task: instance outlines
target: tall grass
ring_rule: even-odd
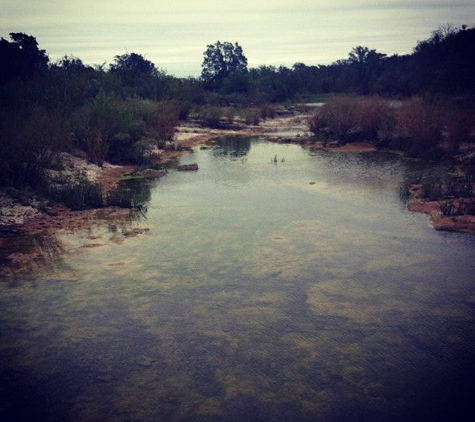
[[[386,147],[402,150],[411,156],[427,158],[437,158],[443,155],[456,153],[463,142],[473,142],[473,137],[475,130],[475,110],[468,108],[459,109],[450,103],[415,97],[404,101],[396,105],[382,98],[373,97],[337,96],[331,98],[308,119],[308,128],[316,137],[336,139],[342,143],[358,141],[371,141]]]
[[[425,101],[419,97],[414,97],[404,102],[402,106],[396,110],[396,117],[398,124],[399,136],[405,139],[405,148],[409,155],[418,157],[433,158],[437,156],[440,152],[439,147],[442,140],[443,124],[443,114],[440,106],[437,102]]]
[[[340,140],[345,143],[348,142],[365,140],[370,141],[376,140],[379,132],[389,118],[389,107],[386,101],[378,97],[338,96],[331,98],[310,117],[308,121],[309,131],[318,136],[324,136]]]

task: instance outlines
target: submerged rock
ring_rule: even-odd
[[[178,171],[197,171],[198,169],[198,165],[197,163],[193,163],[191,164],[187,164],[179,165],[177,168]]]

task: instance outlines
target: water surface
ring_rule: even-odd
[[[267,143],[264,139],[228,138],[208,149],[182,158],[181,163],[198,162],[199,172],[172,172],[153,185],[146,218],[134,223],[151,231],[122,242],[109,241],[122,235],[119,227],[107,225],[53,239],[65,252],[33,272],[0,282],[0,416],[2,420],[147,421],[370,421],[466,420],[463,411],[472,411],[475,339],[475,238],[468,235],[433,231],[426,216],[407,212],[398,191],[422,166],[382,153],[350,154],[303,150],[299,146]],[[104,246],[80,248],[93,242]]]

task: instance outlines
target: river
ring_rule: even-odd
[[[422,169],[420,163],[383,153],[355,154],[305,150],[296,145],[268,143],[265,138],[223,138],[210,147],[180,158],[182,164],[198,162],[198,172],[171,172],[165,177],[145,185],[149,192],[146,212],[130,225],[151,230],[122,242],[121,228],[114,224],[98,224],[89,230],[38,241],[55,252],[49,261],[32,272],[0,280],[0,420],[11,421],[358,421],[473,420],[473,413],[475,337],[475,236],[434,231],[425,215],[408,212],[399,188]]]

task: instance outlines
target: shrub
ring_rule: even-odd
[[[218,127],[220,123],[222,114],[222,109],[217,106],[209,106],[201,109],[199,113],[199,119],[203,121],[203,122],[207,127],[214,128]]]
[[[0,184],[10,184],[18,186],[28,185],[34,188],[40,187],[44,181],[44,170],[52,165],[59,151],[65,146],[66,132],[64,126],[58,117],[39,107],[31,107],[14,114],[6,114],[0,122]]]
[[[264,120],[265,120],[268,118],[274,119],[276,115],[276,112],[275,107],[267,104],[260,107],[260,118]]]
[[[422,196],[430,200],[438,200],[456,198],[469,198],[473,197],[473,186],[469,176],[461,177],[454,177],[434,175],[422,178]]]
[[[175,128],[180,118],[180,114],[188,116],[189,110],[186,105],[182,109],[179,102],[166,101],[156,102],[145,100],[135,99],[128,101],[127,106],[133,110],[134,117],[143,121],[145,125],[145,131],[144,135],[149,138],[153,138],[160,141],[172,140],[175,132]]]
[[[152,138],[144,138],[134,144],[131,150],[130,161],[136,164],[141,165],[153,165],[157,158],[158,158],[154,152],[154,146],[157,145],[157,141]]]
[[[358,99],[355,104],[355,113],[354,118],[360,134],[363,139],[371,141],[377,139],[380,132],[384,129],[391,125],[391,115],[388,101],[377,97],[364,97]]]
[[[406,152],[413,156],[428,158],[434,158],[439,154],[440,150],[438,150],[442,137],[442,131],[443,127],[442,120],[442,111],[438,104],[434,102],[428,102],[419,97],[415,97],[403,103],[402,107],[397,110],[397,122],[402,135],[407,141],[405,147]]]
[[[453,154],[458,152],[460,145],[464,142],[473,142],[473,136],[475,133],[475,112],[473,109],[457,107],[452,105],[445,116],[446,140],[446,148],[448,153]]]
[[[173,139],[175,128],[178,122],[179,111],[176,103],[166,102],[157,102],[139,99],[131,99],[123,101],[114,96],[110,96],[101,91],[93,101],[76,112],[72,119],[72,128],[79,141],[79,146],[87,150],[92,160],[98,165],[102,165],[105,160],[119,164],[128,163],[143,164],[151,155],[152,144],[147,140],[154,139],[156,142]]]
[[[378,97],[368,97],[336,96],[331,98],[308,119],[308,127],[310,132],[317,136],[324,136],[337,139],[343,142],[349,142],[363,140],[373,141],[378,140],[380,144],[391,148],[400,149],[412,156],[432,159],[438,157],[444,152],[455,153],[458,149],[460,144],[465,140],[469,140],[474,127],[474,113],[466,110],[458,110],[446,111],[447,106],[435,101],[428,101],[418,97],[412,98],[397,105],[392,105],[387,101]],[[446,143],[443,143],[445,133]]]
[[[247,108],[243,110],[242,110],[241,114],[245,124],[247,125],[251,125],[252,124],[257,126],[260,122],[260,110],[258,109]]]
[[[471,215],[475,215],[475,201],[472,199],[468,199],[461,198],[457,199],[452,199],[444,201],[440,204],[441,211],[444,216],[452,216]]]
[[[127,155],[130,151],[130,147],[141,138],[145,132],[144,121],[136,116],[133,109],[114,95],[106,95],[102,90],[91,102],[77,111],[73,117],[72,122],[72,127],[81,147],[88,151],[93,161],[98,165],[102,165],[105,160],[117,163],[127,162]]]
[[[106,203],[107,206],[117,206],[123,208],[129,208],[141,211],[146,211],[146,204],[151,198],[151,189],[149,184],[144,183],[131,180],[121,182],[115,189],[114,189],[107,194]]]
[[[224,109],[224,114],[230,124],[232,125],[234,121],[236,111],[234,107],[230,106]]]
[[[364,140],[372,141],[376,139],[383,125],[390,117],[389,107],[386,101],[377,97],[336,96],[331,98],[322,107],[318,108],[308,121],[309,131],[315,135],[320,135],[325,134],[345,142]]]

